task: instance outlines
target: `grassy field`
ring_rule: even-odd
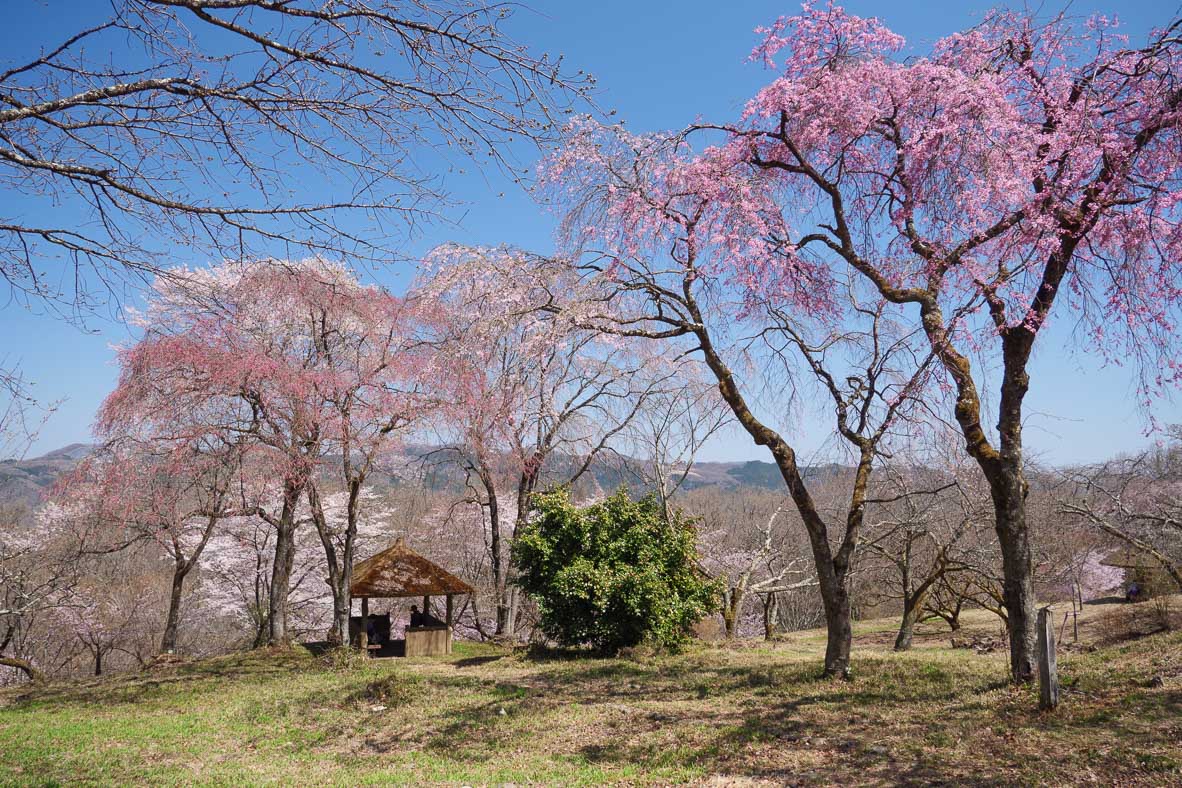
[[[1182,784],[1182,632],[1138,636],[1145,628],[1117,606],[1089,611],[1080,644],[1060,652],[1065,699],[1056,714],[1038,713],[1035,689],[1007,685],[1004,654],[949,648],[947,632],[926,626],[910,654],[891,653],[892,621],[866,622],[858,627],[854,681],[816,679],[823,640],[817,632],[798,633],[781,642],[692,647],[681,654],[613,659],[538,658],[474,644],[458,644],[455,655],[443,660],[374,660],[358,667],[335,666],[301,648],[287,653],[254,652],[121,677],[0,691],[0,783],[39,785],[88,783],[215,784],[596,784],[600,783],[815,784]],[[994,631],[996,624],[974,617],[977,629]]]

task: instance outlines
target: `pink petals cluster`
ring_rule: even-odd
[[[156,282],[154,298],[143,319],[146,334],[140,342],[121,353],[122,374],[119,385],[100,411],[99,428],[108,431],[137,424],[139,429],[189,430],[191,439],[219,431],[229,441],[248,437],[268,449],[282,475],[310,474],[317,451],[342,443],[371,440],[390,419],[409,419],[419,406],[416,382],[431,374],[430,366],[412,350],[415,323],[401,301],[381,289],[362,285],[344,267],[318,259],[299,261],[229,262],[207,270],[182,270]]]
[[[796,251],[769,176],[744,165],[753,148],[745,138],[695,152],[683,136],[636,136],[617,126],[604,126],[584,117],[570,124],[566,145],[543,164],[542,183],[559,203],[573,207],[565,225],[564,244],[569,252],[599,253],[626,266],[632,261],[664,257],[670,260],[668,274],[676,278],[688,275],[715,289],[722,300],[734,303],[736,311],[745,311],[756,301],[769,297],[807,312],[826,314],[830,307],[831,282],[826,269]]]
[[[849,275],[851,264],[883,286],[933,292],[945,310],[985,316],[984,322],[961,321],[961,336],[1018,329],[1036,332],[1050,319],[1049,303],[1069,300],[1103,353],[1115,361],[1134,353],[1160,372],[1160,383],[1180,381],[1169,347],[1174,339],[1182,296],[1182,137],[1178,134],[1182,117],[1182,40],[1175,30],[1155,32],[1146,46],[1131,47],[1108,19],[1040,21],[1024,12],[994,12],[975,28],[937,42],[926,55],[901,56],[905,41],[878,21],[849,15],[840,6],[805,4],[801,13],[759,29],[762,41],[752,54],[777,72],[731,122],[700,123],[677,135],[637,135],[584,120],[571,124],[565,147],[545,164],[544,181],[568,213],[565,243],[620,259],[664,260],[670,269],[690,267],[717,290],[810,313],[833,311],[831,282]],[[1066,260],[1067,274],[1046,276]]]
[[[819,10],[813,2],[804,2],[801,15],[780,17],[770,26],[756,28],[755,32],[764,37],[751,53],[751,60],[760,60],[769,68],[776,68],[775,55],[786,49],[790,52],[781,67],[786,76],[793,78],[807,77],[823,69],[835,69],[844,63],[901,50],[905,42],[903,38],[889,30],[876,18],[863,18],[847,15],[841,6],[830,4]]]

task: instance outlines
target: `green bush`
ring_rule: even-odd
[[[667,523],[657,502],[650,496],[635,502],[622,490],[606,500],[584,508],[573,506],[565,489],[535,496],[536,516],[515,538],[513,553],[519,575],[518,584],[540,605],[542,631],[563,646],[588,645],[609,654],[645,641],[671,647],[684,639],[692,625],[715,606],[720,589],[697,570],[696,535],[691,523],[678,512]]]

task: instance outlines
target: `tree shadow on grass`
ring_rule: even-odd
[[[452,661],[450,664],[459,669],[483,666],[503,659],[507,655],[501,654],[491,655],[468,657]]]
[[[302,650],[289,649],[281,651],[263,650],[243,652],[207,660],[174,664],[159,668],[150,668],[140,672],[97,677],[90,679],[56,682],[41,686],[26,685],[13,696],[9,704],[12,708],[75,706],[88,707],[140,703],[167,696],[169,692],[187,684],[197,689],[227,680],[284,676],[308,663],[309,655]]]
[[[956,767],[954,758],[946,760],[923,758],[884,743],[883,732],[876,723],[856,717],[865,706],[857,693],[817,693],[742,710],[734,724],[718,724],[719,733],[691,745],[669,748],[663,742],[618,740],[590,743],[582,747],[579,753],[590,762],[600,764],[649,766],[653,764],[704,768],[711,773],[736,778],[796,784],[870,784],[915,785],[946,784],[996,786],[1012,784],[1009,778],[970,774]],[[913,717],[912,725],[922,718],[924,701],[906,701],[897,703],[892,711]],[[832,719],[821,723],[803,713],[814,706]]]
[[[919,720],[931,709],[960,701],[961,714],[977,714],[991,703],[980,696],[1009,685],[1006,679],[972,672],[977,666],[965,666],[963,677],[954,670],[935,671],[916,668],[898,677],[899,664],[863,664],[866,679],[852,682],[820,678],[811,662],[772,666],[713,666],[708,670],[692,662],[673,665],[645,665],[623,662],[590,664],[577,671],[566,665],[552,665],[513,684],[469,679],[474,701],[439,718],[420,736],[424,748],[456,762],[487,758],[501,752],[528,747],[539,725],[528,723],[528,717],[585,708],[589,719],[581,735],[554,756],[574,756],[589,763],[640,768],[676,767],[773,780],[798,779],[802,776],[774,764],[732,757],[749,744],[769,743],[794,748],[839,749],[843,768],[860,769],[876,762],[886,779],[917,783],[948,777],[939,768],[921,763],[902,765],[884,757],[872,736],[862,740],[832,725],[818,732],[805,721],[801,711],[815,706],[846,720],[867,708]],[[907,683],[912,672],[927,676],[918,686],[905,688],[885,680]],[[432,677],[430,683],[448,687],[460,678]],[[1002,781],[982,779],[976,784],[995,785]]]

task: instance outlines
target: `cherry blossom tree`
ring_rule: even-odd
[[[447,246],[435,251],[423,276],[408,296],[421,312],[442,371],[436,434],[446,446],[435,455],[462,468],[473,501],[487,512],[489,558],[496,603],[496,635],[512,634],[514,609],[507,544],[529,515],[532,495],[543,485],[571,485],[589,477],[594,462],[611,452],[614,444],[656,393],[673,389],[675,372],[645,358],[633,345],[580,325],[573,311],[553,312],[555,303],[581,305],[590,297],[568,266],[512,249],[488,249]]]
[[[993,12],[979,26],[938,41],[926,56],[900,57],[905,41],[878,21],[811,4],[763,29],[754,55],[776,73],[731,122],[701,123],[674,137],[636,137],[583,121],[572,128],[572,143],[551,163],[552,181],[566,180],[568,199],[586,210],[589,184],[610,182],[611,199],[599,205],[603,229],[584,222],[579,227],[617,258],[651,254],[674,242],[666,231],[671,220],[690,231],[671,248],[675,259],[700,261],[700,270],[803,313],[833,315],[835,286],[852,276],[921,330],[954,394],[953,412],[967,449],[989,481],[1003,561],[1005,602],[1011,625],[1011,673],[1017,682],[1034,677],[1035,604],[1022,443],[1023,402],[1030,385],[1030,355],[1056,312],[1071,313],[1088,347],[1112,361],[1137,363],[1142,394],[1179,382],[1173,332],[1181,295],[1175,261],[1182,243],[1177,207],[1180,148],[1177,21],[1153,33],[1145,46],[1130,46],[1107,19],[1040,21],[1027,13]],[[987,429],[982,368],[970,360],[978,352],[998,363],[996,431]]]
[[[125,411],[117,413],[100,409],[100,431],[109,441],[83,460],[75,470],[54,487],[54,498],[84,503],[91,509],[92,525],[82,549],[90,553],[114,553],[136,545],[150,544],[167,555],[172,567],[167,613],[159,649],[164,653],[176,652],[186,580],[198,565],[204,551],[220,522],[247,507],[240,494],[241,445],[228,445],[215,433],[177,442],[158,435],[146,440],[147,423],[130,424],[141,414]],[[114,431],[134,426],[138,433],[127,431],[115,438]]]
[[[783,232],[783,220],[770,199],[764,199],[732,161],[706,157],[686,160],[682,143],[632,135],[617,127],[603,128],[582,120],[573,126],[570,141],[546,165],[544,180],[566,211],[561,241],[587,279],[592,294],[584,305],[572,306],[576,321],[619,336],[677,343],[682,353],[699,355],[716,380],[722,400],[755,443],[769,448],[808,534],[828,622],[825,675],[848,675],[852,632],[848,582],[863,521],[869,480],[895,430],[907,421],[929,383],[933,354],[921,352],[915,331],[902,326],[851,276],[840,282],[818,265],[789,259],[766,243],[766,236]],[[833,516],[841,535],[834,545],[828,520],[806,482],[793,445],[767,414],[770,407],[787,426],[804,414],[797,394],[808,390],[832,405],[834,431],[856,464],[846,508]]]
[[[320,288],[315,281],[299,291],[304,300],[297,308],[317,316],[312,327],[318,358],[307,401],[309,419],[315,420],[324,459],[317,465],[305,486],[311,517],[325,552],[334,610],[330,641],[347,644],[351,601],[349,589],[361,520],[375,513],[363,511],[374,503],[374,495],[362,495],[372,472],[420,418],[430,403],[423,383],[437,375],[433,357],[416,342],[415,319],[401,302],[382,290],[347,282]],[[344,497],[336,507],[326,500],[325,487]],[[335,508],[344,509],[339,523],[331,521],[328,512]]]
[[[308,311],[300,289],[314,283],[330,288],[353,280],[341,267],[313,259],[302,263],[226,263],[209,269],[179,270],[156,281],[147,311],[137,318],[145,334],[137,344],[120,352],[122,371],[119,385],[103,407],[113,412],[135,411],[160,423],[212,425],[231,437],[249,439],[255,451],[249,468],[254,477],[246,486],[255,489],[273,482],[278,489],[276,509],[260,504],[255,511],[276,529],[269,601],[269,641],[281,644],[289,640],[286,618],[298,510],[311,473],[322,454],[323,434],[311,400],[321,352],[315,342],[317,310]],[[252,500],[273,500],[260,492]]]
[[[311,258],[302,262],[228,263],[206,270],[178,271],[157,281],[152,299],[141,319],[144,339],[121,354],[124,375],[104,408],[112,413],[135,413],[139,422],[157,423],[182,435],[243,446],[252,454],[234,506],[250,508],[275,529],[274,560],[268,595],[269,641],[279,643],[290,639],[286,619],[291,575],[295,562],[296,530],[304,519],[316,526],[328,561],[329,583],[334,592],[337,636],[347,635],[348,592],[363,485],[380,454],[410,421],[416,407],[414,375],[429,375],[431,369],[421,356],[413,360],[407,348],[408,326],[400,301],[379,288],[364,286],[342,266]],[[351,501],[340,545],[324,511],[323,495],[338,490],[346,491]],[[329,479],[324,476],[330,456],[338,467]],[[270,479],[279,488],[278,495],[265,491]]]

